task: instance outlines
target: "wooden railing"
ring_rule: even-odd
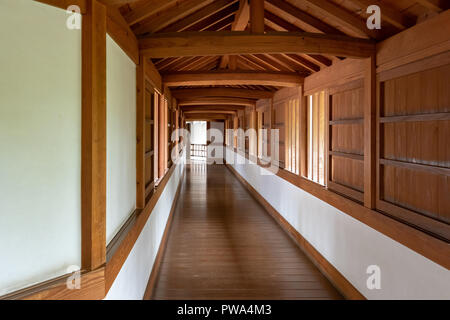
[[[190,152],[191,157],[197,157],[206,158],[207,156],[207,145],[205,144],[191,144],[190,151]]]

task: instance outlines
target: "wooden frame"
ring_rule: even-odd
[[[414,226],[442,239],[447,242],[450,240],[450,227],[444,222],[433,218],[418,211],[418,209],[406,204],[398,204],[385,200],[383,187],[381,179],[387,167],[402,168],[410,170],[414,172],[425,172],[433,175],[450,176],[450,168],[404,161],[386,159],[383,152],[384,144],[383,126],[387,124],[414,122],[441,121],[448,121],[450,118],[450,113],[444,112],[425,114],[406,115],[396,116],[384,116],[383,112],[384,108],[385,86],[385,82],[394,79],[400,78],[414,73],[421,72],[450,64],[450,53],[448,52],[436,55],[441,58],[439,64],[436,59],[436,56],[428,57],[417,62],[413,62],[405,65],[401,65],[389,70],[382,71],[378,76],[376,85],[378,98],[376,106],[376,152],[375,205],[376,209],[399,220]]]
[[[81,183],[82,187],[81,198],[82,224],[82,270],[94,270],[104,265],[106,258],[106,7],[95,0],[89,2],[86,9],[86,13],[83,17],[82,38],[82,58],[83,62],[82,73],[82,158]]]

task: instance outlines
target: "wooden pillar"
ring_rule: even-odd
[[[136,119],[136,189],[136,207],[142,210],[145,206],[145,62],[144,64],[145,59],[142,55],[140,58],[140,63],[137,68],[137,96]]]
[[[375,56],[365,59],[364,92],[364,206],[371,209],[375,208],[376,186],[376,61]]]
[[[95,0],[86,2],[86,12],[82,20],[82,147],[81,180],[82,250],[82,270],[93,270],[103,265],[106,261],[106,122],[106,7]]]
[[[254,33],[263,33],[264,31],[264,0],[250,0],[250,22],[251,32]]]
[[[167,123],[165,120],[165,115],[167,111],[166,109],[167,107],[164,96],[160,94],[159,99],[158,122],[158,135],[159,139],[158,148],[158,179],[164,176],[166,163],[165,155],[165,151],[167,148],[167,140],[165,136],[165,133],[167,129]]]

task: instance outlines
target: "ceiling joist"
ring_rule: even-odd
[[[177,73],[166,74],[162,76],[164,83],[168,86],[197,86],[220,85],[261,85],[281,87],[294,87],[303,84],[304,78],[295,73],[262,72],[187,72]]]
[[[255,100],[251,99],[244,98],[230,97],[200,97],[196,98],[179,99],[177,104],[181,106],[196,105],[208,105],[212,104],[219,105],[232,105],[251,106],[255,106]]]
[[[172,96],[178,99],[183,99],[205,97],[231,97],[253,99],[265,99],[273,97],[273,92],[260,90],[241,89],[235,88],[228,88],[203,88],[181,89],[175,89],[171,90]]]
[[[181,56],[241,54],[284,53],[326,54],[354,58],[367,58],[375,53],[375,43],[369,40],[342,36],[306,33],[269,32],[265,34],[252,34],[245,32],[232,32],[222,31],[220,32],[178,32],[152,35],[144,38],[139,41],[140,50],[143,55],[152,58],[161,58]]]

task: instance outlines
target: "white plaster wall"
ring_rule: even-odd
[[[450,271],[355,219],[279,177],[275,175],[261,175],[261,168],[253,164],[246,163],[233,165],[237,172],[249,183],[311,244],[345,277],[368,299],[450,299]],[[366,270],[369,265],[378,265],[381,269],[381,290],[369,290],[366,285],[367,277]],[[228,163],[239,160],[244,161],[243,157],[227,148],[226,159]]]
[[[81,31],[66,29],[66,20],[68,16],[64,10],[29,0],[0,0],[0,194],[0,295],[65,274],[69,265],[81,265],[81,220],[80,216],[81,170]]]
[[[145,291],[153,266],[161,241],[167,222],[177,189],[184,169],[185,159],[185,155],[183,154],[182,161],[174,171],[157,203],[139,237],[116,278],[105,299],[108,300],[140,300],[143,298]]]
[[[134,211],[136,207],[136,65],[114,41],[111,37],[107,35],[106,47],[107,61],[107,202],[106,233],[107,243],[109,243]]]

